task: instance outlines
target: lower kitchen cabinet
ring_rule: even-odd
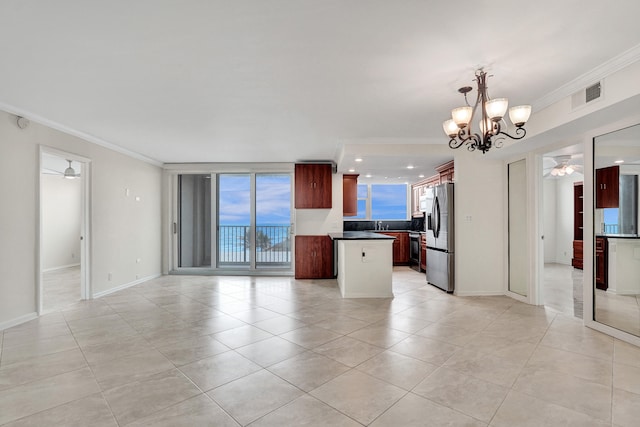
[[[321,279],[333,277],[333,243],[329,236],[308,236],[300,235],[295,237],[295,279]]]
[[[596,278],[596,289],[606,290],[608,287],[607,279],[608,273],[607,265],[608,261],[607,256],[607,239],[602,237],[596,237],[595,248],[595,262]]]
[[[583,240],[573,240],[573,250],[572,265],[574,268],[582,270],[583,268]]]
[[[396,238],[393,243],[393,265],[408,265],[410,260],[409,233],[407,232],[385,232],[381,234],[383,234],[395,237]]]

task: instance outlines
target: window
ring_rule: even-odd
[[[357,191],[357,202],[358,212],[356,216],[345,218],[347,220],[357,219],[380,220],[407,220],[408,216],[408,184],[358,184]]]
[[[619,208],[604,208],[603,211],[603,228],[602,232],[608,234],[615,234],[619,233]]]
[[[220,173],[196,175],[184,174],[178,175],[178,224],[177,267],[237,270],[291,269],[291,192],[292,178],[291,173]]]

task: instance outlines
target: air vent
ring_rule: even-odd
[[[600,97],[601,95],[601,86],[600,82],[586,88],[585,91],[585,97],[586,103],[588,103]]]
[[[600,81],[592,85],[573,94],[571,98],[571,103],[572,111],[587,104],[588,103],[598,99],[602,96],[602,85]]]

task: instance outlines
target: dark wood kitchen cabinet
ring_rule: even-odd
[[[424,233],[420,233],[420,270],[422,271],[426,271],[426,251],[427,247],[426,240],[426,234]]]
[[[596,237],[595,246],[595,268],[596,272],[595,276],[596,282],[596,289],[607,290],[608,286],[607,279],[608,273],[607,262],[608,264],[607,255],[607,239],[603,237]]]
[[[440,184],[449,182],[453,182],[455,177],[454,172],[454,159],[437,167],[434,169],[438,172],[440,180]]]
[[[393,244],[393,265],[408,265],[410,260],[410,241],[408,232],[385,232],[381,234],[383,234],[395,237]]]
[[[619,208],[619,166],[611,166],[611,167],[596,169],[595,202],[597,208]]]
[[[356,216],[358,212],[357,209],[358,205],[357,200],[357,179],[359,175],[355,174],[344,174],[343,177],[343,216]]]
[[[573,234],[574,232],[573,248],[572,267],[579,269],[583,269],[583,182],[576,182],[574,185],[574,193],[573,197],[574,209],[574,213]]]
[[[332,207],[332,164],[295,164],[295,209],[328,209]]]
[[[316,236],[300,235],[295,237],[295,279],[321,279],[333,277],[333,243],[329,236]]]

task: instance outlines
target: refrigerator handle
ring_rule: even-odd
[[[435,223],[434,228],[434,237],[437,238],[439,237],[440,227],[440,210],[438,197],[435,197],[434,202],[433,209],[434,213],[433,213],[435,220],[434,218]]]

